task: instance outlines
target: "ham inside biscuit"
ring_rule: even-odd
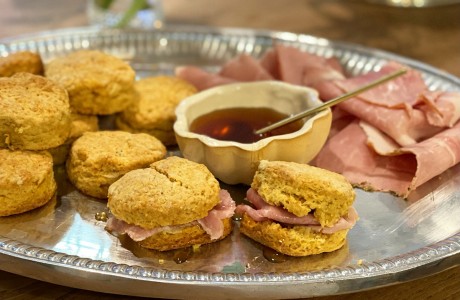
[[[237,206],[235,212],[241,214],[245,213],[255,221],[260,222],[269,220],[284,224],[295,225],[303,225],[312,228],[314,231],[326,234],[332,234],[345,229],[351,229],[355,224],[358,218],[358,214],[354,208],[350,207],[347,215],[340,218],[338,222],[331,227],[322,227],[312,213],[299,217],[281,207],[268,204],[254,189],[250,188],[247,192],[247,199],[251,202],[254,207],[242,204]]]
[[[219,192],[220,202],[210,211],[206,217],[185,224],[159,227],[151,229],[145,229],[139,226],[130,224],[118,219],[113,216],[108,219],[106,226],[106,230],[120,234],[126,234],[133,240],[137,242],[144,240],[153,235],[163,231],[172,231],[181,230],[182,228],[199,224],[206,233],[210,235],[211,240],[216,240],[222,237],[224,231],[224,227],[222,220],[232,217],[236,206],[228,191],[221,189]]]

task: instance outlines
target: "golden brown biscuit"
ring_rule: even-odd
[[[0,77],[8,77],[13,75],[17,73],[24,72],[31,73],[37,75],[43,75],[44,71],[43,63],[41,58],[39,54],[33,52],[27,51],[22,51],[18,52],[12,53],[5,57],[0,57]]]
[[[212,208],[220,202],[219,193],[219,183],[205,166],[176,156],[172,156],[154,163],[148,168],[129,172],[109,188],[108,206],[114,216],[128,223],[140,226],[147,229],[163,226],[184,224],[205,217]]]
[[[64,144],[54,148],[48,149],[51,154],[53,158],[53,163],[56,165],[64,164],[68,156],[69,151],[71,146],[74,141],[78,138],[85,132],[93,132],[99,130],[98,117],[94,115],[84,115],[76,113],[71,113],[71,129],[70,134],[68,138]]]
[[[56,147],[64,143],[69,136],[71,123],[70,116],[69,102],[67,92],[63,88],[46,78],[28,73],[18,73],[10,77],[0,77],[0,148],[4,148],[28,150],[42,150]]]
[[[268,220],[260,222],[256,222],[246,214],[244,214],[240,225],[240,232],[246,235],[256,241],[281,253],[292,256],[304,256],[334,251],[342,247],[345,243],[348,229],[342,230],[332,234],[325,234],[315,231],[307,226],[284,226],[279,223]]]
[[[164,157],[166,153],[166,148],[161,142],[154,137],[146,134],[132,134],[127,132],[117,131],[100,131],[98,132],[86,132],[73,143],[66,165],[68,175],[70,180],[79,190],[88,195],[98,198],[106,198],[109,186],[129,171],[149,166],[152,163]]]
[[[176,144],[175,135],[173,129],[173,125],[175,121],[175,109],[179,102],[185,98],[197,92],[196,88],[189,83],[179,78],[166,76],[158,76],[156,77],[151,77],[138,80],[135,84],[135,88],[139,96],[138,101],[136,101],[119,115],[116,121],[117,127],[122,130],[135,133],[142,132],[150,134],[158,138],[166,145],[171,145]]]
[[[116,57],[96,50],[82,50],[73,52],[66,56],[57,58],[53,60],[46,66],[45,71],[46,76],[66,88],[69,93],[70,103],[71,107],[77,112],[83,114],[104,115],[111,114],[122,111],[134,101],[136,96],[134,89],[135,72],[127,63]]]
[[[45,151],[40,152],[26,151],[13,151],[6,149],[0,149],[0,216],[7,216],[22,213],[42,206],[51,200],[56,191],[56,184],[53,174],[53,166],[51,156]]]
[[[261,197],[268,203],[275,206],[280,206],[292,213],[298,216],[302,216],[307,215],[310,211],[314,211],[315,218],[319,221],[322,226],[331,226],[337,222],[342,216],[347,215],[349,207],[354,203],[355,195],[354,189],[344,176],[330,171],[307,165],[290,162],[272,161],[261,161],[252,182],[251,187],[256,190]]]

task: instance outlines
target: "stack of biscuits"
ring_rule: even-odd
[[[128,171],[146,167],[166,156],[166,145],[176,144],[173,128],[175,118],[174,110],[180,100],[197,91],[192,85],[174,77],[161,76],[136,80],[136,74],[129,64],[117,57],[97,50],[80,50],[53,59],[45,65],[40,55],[29,51],[16,52],[0,59],[0,216],[21,213],[45,204],[56,193],[56,184],[53,174],[53,166],[65,164],[68,178],[83,194],[102,199],[107,198],[108,187]],[[113,123],[107,130],[100,131],[99,116],[112,115],[120,120],[118,129]]]
[[[56,191],[56,184],[53,171],[53,159],[47,150],[62,145],[68,137],[71,129],[71,121],[69,101],[67,91],[56,83],[40,75],[43,69],[43,65],[40,58],[35,54],[28,52],[19,52],[9,58],[1,58],[0,63],[0,90],[0,216],[7,216],[22,213],[44,205],[53,198]]]

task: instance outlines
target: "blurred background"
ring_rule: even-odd
[[[348,42],[389,51],[427,63],[460,77],[460,4],[445,4],[458,1],[448,0],[327,0],[292,0],[288,1],[272,0],[240,0],[224,1],[202,0],[167,0],[162,3],[165,24],[193,24],[209,26],[237,27],[283,31],[308,34],[335,40]],[[86,11],[87,2],[66,0],[57,1],[49,0],[34,1],[30,0],[0,0],[0,38],[38,31],[67,27],[86,26],[88,22]],[[381,3],[389,3],[393,5],[385,5]]]

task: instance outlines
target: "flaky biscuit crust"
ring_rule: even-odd
[[[159,140],[152,136],[145,134],[135,134],[119,131],[99,131],[97,132],[86,132],[73,143],[66,165],[67,172],[70,180],[79,190],[88,195],[98,198],[107,198],[107,194],[109,186],[129,171],[147,167],[152,163],[161,159],[166,155],[166,148]]]
[[[148,229],[170,225],[181,225],[205,217],[212,208],[220,202],[219,193],[220,187],[218,182],[205,166],[176,156],[172,156],[154,163],[148,168],[131,171],[110,186],[108,196],[108,207],[115,217],[129,223]]]
[[[223,235],[219,239],[211,240],[209,235],[203,230],[201,226],[197,223],[175,231],[164,231],[151,236],[142,241],[138,242],[142,247],[161,251],[165,251],[187,247],[195,245],[203,245],[221,240],[228,236],[232,231],[233,225],[231,218],[227,218],[222,220],[224,227]]]
[[[263,199],[268,203],[275,206],[280,206],[298,216],[303,216],[313,211],[315,217],[323,227],[329,227],[334,225],[342,216],[347,215],[349,207],[354,203],[355,195],[354,189],[344,176],[330,171],[307,165],[292,162],[270,161],[261,161],[252,182],[251,187],[256,190]]]
[[[57,58],[51,61],[45,68],[45,76],[65,87],[69,93],[70,105],[76,112],[84,114],[97,114],[104,115],[111,114],[122,111],[132,103],[136,98],[136,94],[134,88],[135,72],[127,63],[116,57],[97,50],[82,50],[73,52],[66,56]]]
[[[240,232],[254,240],[283,254],[294,256],[305,256],[334,251],[341,248],[345,243],[347,234],[349,230],[342,230],[332,234],[325,234],[317,232],[306,226],[297,225],[284,227],[279,223],[269,220],[260,222],[256,222],[245,213],[240,224]]]
[[[52,198],[56,191],[56,183],[54,178],[52,158],[46,151],[39,152],[25,151],[13,151],[6,149],[0,149],[0,216],[7,216],[21,213],[43,206]]]
[[[0,78],[0,148],[5,148],[27,150],[42,150],[56,147],[63,144],[69,136],[71,125],[69,102],[67,91],[50,80],[41,76],[25,73],[18,73],[10,77],[4,77]]]

